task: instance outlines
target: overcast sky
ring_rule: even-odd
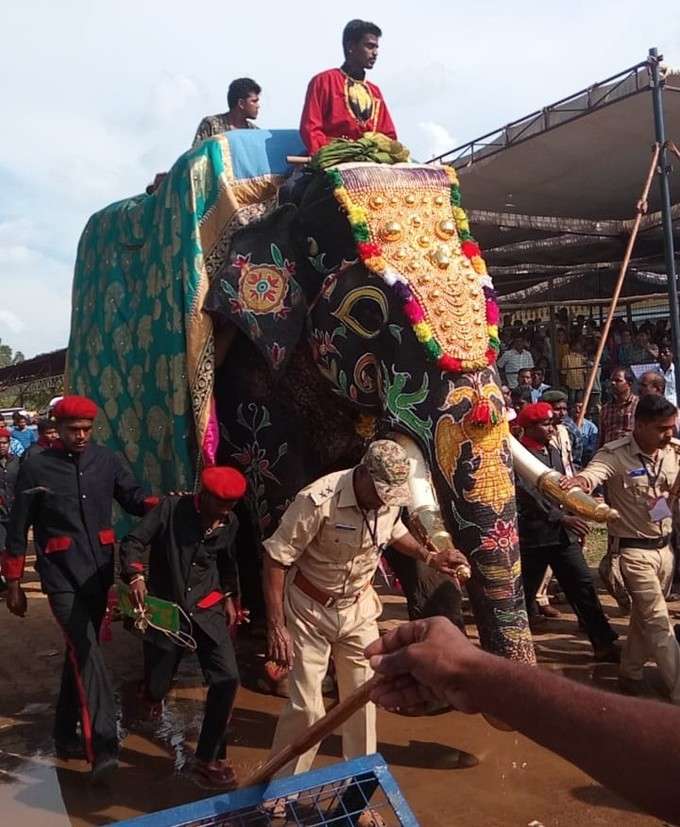
[[[259,125],[270,128],[296,127],[307,81],[312,74],[341,63],[340,32],[352,16],[373,19],[384,31],[379,60],[370,78],[382,87],[401,138],[418,158],[426,159],[643,60],[649,47],[657,44],[672,65],[680,65],[680,14],[654,13],[652,6],[626,0],[476,0],[464,4],[447,1],[338,3],[306,2],[188,2],[145,0],[0,0],[0,339],[29,356],[66,345],[70,319],[70,290],[76,245],[88,215],[109,203],[141,191],[156,171],[167,169],[190,143],[200,117],[226,110],[226,85],[235,76],[250,75],[264,87]]]

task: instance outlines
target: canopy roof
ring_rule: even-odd
[[[644,62],[508,125],[457,148],[437,159],[458,168],[464,205],[469,212],[474,235],[481,244],[499,293],[510,293],[546,279],[576,272],[617,272],[649,165],[655,136],[648,62]],[[663,248],[659,217],[650,215],[660,209],[657,185],[653,186],[649,201],[649,211],[633,255],[632,269],[663,273]],[[668,72],[663,96],[668,139],[680,143],[680,75]],[[675,200],[680,202],[680,180],[674,179]]]

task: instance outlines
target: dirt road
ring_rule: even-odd
[[[151,735],[129,734],[123,742],[120,770],[110,789],[90,789],[83,762],[58,762],[52,754],[51,719],[63,658],[61,640],[44,598],[32,584],[27,619],[12,618],[0,604],[0,812],[2,825],[29,827],[103,824],[207,796],[181,773],[189,749],[195,742],[201,721],[203,694],[198,666],[190,657],[185,660],[162,721]],[[519,825],[610,825],[640,827],[661,823],[642,814],[568,764],[519,735],[494,730],[479,716],[470,717],[455,713],[429,718],[406,718],[381,712],[379,716],[379,746],[422,825],[429,827]],[[543,668],[557,669],[576,680],[593,680],[600,686],[614,688],[616,667],[591,663],[587,639],[577,633],[573,614],[550,623],[536,641]],[[282,701],[244,688],[239,691],[233,725],[231,756],[243,774],[266,757]],[[106,645],[107,658],[117,686],[124,695],[140,675],[140,645],[116,623],[112,641]],[[406,615],[402,599],[388,595],[383,622],[387,627]],[[334,735],[322,746],[318,764],[340,760],[340,739]],[[479,764],[456,770],[459,749],[478,757]],[[620,632],[626,626],[611,606],[606,607]]]

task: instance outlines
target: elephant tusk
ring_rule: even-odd
[[[509,437],[515,473],[527,483],[543,495],[561,505],[570,512],[577,515],[596,522],[603,523],[619,518],[618,512],[606,504],[599,502],[577,487],[566,490],[560,489],[559,482],[562,476],[558,471],[548,468],[513,437]]]
[[[433,487],[428,465],[420,448],[412,438],[402,433],[393,433],[388,436],[400,445],[406,453],[411,466],[411,473],[409,479],[409,486],[411,497],[411,503],[408,509],[412,531],[420,542],[436,551],[451,551],[456,548],[450,533],[446,530]],[[460,586],[471,578],[471,568],[464,563],[456,567],[455,576]]]

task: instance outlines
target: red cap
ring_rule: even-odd
[[[205,469],[202,473],[201,478],[202,488],[220,499],[229,500],[238,500],[244,495],[247,485],[247,481],[244,475],[237,469],[230,467],[213,466]]]
[[[0,428],[0,438],[4,438],[11,439],[11,433],[8,429],[4,428]]]
[[[553,415],[553,410],[551,405],[546,402],[538,402],[525,405],[518,414],[516,422],[520,427],[526,427],[527,425],[547,419],[552,419]]]
[[[96,403],[84,396],[71,395],[65,396],[54,406],[53,414],[56,419],[88,419],[95,420],[98,409]]]

